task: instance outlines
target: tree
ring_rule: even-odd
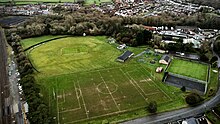
[[[203,100],[199,94],[195,93],[190,93],[192,94],[187,95],[185,99],[187,104],[192,105],[192,106],[196,105],[202,101]]]
[[[209,58],[204,54],[203,53],[200,57],[200,60],[204,62],[209,62]]]
[[[184,86],[182,86],[181,91],[185,92],[186,91],[186,87]]]
[[[212,62],[212,64],[218,60],[219,59],[215,56],[213,56],[210,61],[211,64]]]
[[[15,33],[12,33],[11,36],[11,41],[17,43],[15,42],[19,42],[21,39],[21,37]]]
[[[217,61],[213,63],[210,65],[214,68],[216,68],[218,66]]]
[[[86,29],[85,24],[81,23],[78,23],[75,28],[75,34],[78,35],[82,36]]]
[[[156,113],[157,109],[157,105],[156,101],[151,101],[148,106],[147,108],[150,113]]]

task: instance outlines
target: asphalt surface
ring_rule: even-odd
[[[217,95],[210,100],[196,107],[191,107],[182,109],[169,112],[167,112],[159,114],[148,116],[141,118],[140,118],[126,122],[122,123],[125,124],[159,124],[163,123],[172,122],[181,119],[185,118],[194,117],[194,116],[203,114],[206,110],[208,110],[212,108],[217,104],[220,103],[220,90],[218,90]]]
[[[200,105],[195,107],[190,107],[177,110],[163,113],[153,115],[140,118],[132,120],[125,122],[122,123],[124,124],[158,124],[172,122],[181,119],[185,118],[194,117],[197,115],[199,115],[204,114],[206,110],[209,110],[216,106],[216,105],[220,103],[220,89],[219,91],[220,85],[217,92],[215,96],[208,101],[207,101]],[[213,55],[216,55],[218,58],[218,67],[220,67],[220,58],[213,50]],[[214,42],[213,40],[212,44]],[[220,80],[220,75],[219,78]],[[212,46],[213,48],[213,45]]]
[[[22,113],[22,109],[23,101],[21,101],[21,96],[23,92],[24,91],[20,92],[22,91],[18,88],[19,84],[19,80],[18,80],[20,76],[18,75],[20,75],[17,69],[17,65],[16,65],[14,56],[12,53],[10,56],[11,59],[9,70],[10,75],[9,76],[10,88],[10,92],[12,100],[11,105],[15,107],[12,107],[17,109],[13,110],[13,114],[15,115],[16,120],[16,124],[24,124],[23,114]]]
[[[11,124],[11,111],[9,101],[10,103],[10,99],[9,95],[10,95],[9,89],[9,85],[7,73],[7,68],[6,70],[7,64],[7,57],[6,46],[6,42],[4,38],[4,33],[0,27],[0,105],[1,109],[0,110],[0,124]]]

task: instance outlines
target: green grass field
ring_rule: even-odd
[[[184,95],[179,88],[172,87],[161,83],[161,81],[163,74],[154,73],[156,68],[161,65],[157,62],[154,64],[150,64],[149,61],[156,58],[159,59],[161,56],[148,55],[147,59],[145,54],[139,57],[131,59],[124,63],[120,63],[115,61],[116,58],[123,53],[123,52],[116,49],[116,45],[111,45],[104,41],[107,41],[106,37],[102,36],[98,36],[94,37],[90,36],[84,37],[69,37],[51,41],[36,48],[29,52],[29,56],[34,66],[41,72],[35,74],[37,81],[41,88],[41,92],[49,106],[51,112],[56,119],[56,123],[64,124],[65,123],[78,123],[84,121],[91,121],[94,123],[101,123],[104,118],[111,122],[116,122],[122,120],[134,118],[148,114],[144,108],[151,101],[155,100],[158,104],[158,111],[161,112],[179,108],[185,106]],[[147,48],[134,48],[130,47],[129,50],[134,51],[135,55]],[[141,58],[145,58],[145,63],[140,63],[136,61]]]
[[[209,111],[205,113],[206,115],[206,116],[211,123],[216,124],[220,124],[220,120],[218,116],[214,113],[211,111]]]
[[[208,76],[208,65],[202,64],[200,64],[196,62],[192,62],[185,60],[174,58],[171,62],[171,63],[167,71],[170,72],[177,74],[179,74],[185,76],[192,77],[190,78],[195,78],[201,80],[206,81]]]
[[[59,35],[55,36],[51,35],[45,35],[47,36],[42,36],[34,38],[29,38],[21,40],[21,44],[23,47],[23,49],[25,49],[35,44],[39,43],[43,41],[49,40],[55,38],[61,37],[64,35]]]

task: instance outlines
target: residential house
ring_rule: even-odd
[[[164,65],[170,64],[168,63],[172,60],[171,59],[168,55],[163,55],[159,61],[160,64],[166,64]]]
[[[200,41],[196,40],[192,38],[187,38],[189,39],[183,39],[183,44],[192,43],[193,44],[193,48],[200,48],[201,46],[201,45]]]

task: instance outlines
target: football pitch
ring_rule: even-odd
[[[201,64],[197,62],[190,61],[176,58],[174,58],[171,62],[167,71],[172,73],[179,74],[184,76],[188,76],[189,77],[198,79],[203,81],[207,81],[208,75],[208,65],[202,64]]]
[[[185,106],[184,98],[182,93],[178,88],[172,87],[162,83],[161,80],[163,75],[155,73],[155,69],[158,67],[159,63],[154,64],[146,63],[139,63],[135,60],[139,58],[129,60],[123,64],[115,61],[116,58],[124,52],[117,50],[115,45],[111,45],[105,41],[107,41],[106,37],[102,36],[88,36],[84,37],[71,37],[55,40],[41,45],[32,50],[28,51],[28,55],[32,63],[40,73],[35,73],[35,75],[37,82],[40,86],[42,95],[49,106],[50,113],[52,114],[57,124],[80,123],[84,121],[91,121],[99,119],[103,120],[114,116],[116,121],[126,119],[134,118],[139,116],[143,116],[147,114],[145,108],[150,101],[156,101],[158,105],[158,112],[160,112],[179,108]],[[145,111],[145,113],[141,115],[135,115],[133,111],[137,111],[138,110]],[[129,50],[140,51],[139,49],[147,49],[145,48],[129,48]],[[117,116],[127,114],[127,116],[122,118],[117,118]],[[151,56],[147,58],[150,60],[155,58]],[[29,45],[34,42],[30,41]],[[46,40],[49,37],[45,37]]]
[[[53,113],[57,113],[57,122],[64,123],[70,123],[104,116],[115,115],[123,112],[130,111],[140,108],[144,108],[149,101],[157,101],[158,104],[160,104],[172,101],[172,98],[162,90],[151,76],[148,71],[143,68],[136,65],[131,71],[131,67],[127,68],[129,67],[103,69],[90,72],[85,72],[74,74],[62,75],[39,80],[46,88],[45,91],[48,91],[48,100],[50,108],[52,108]]]

